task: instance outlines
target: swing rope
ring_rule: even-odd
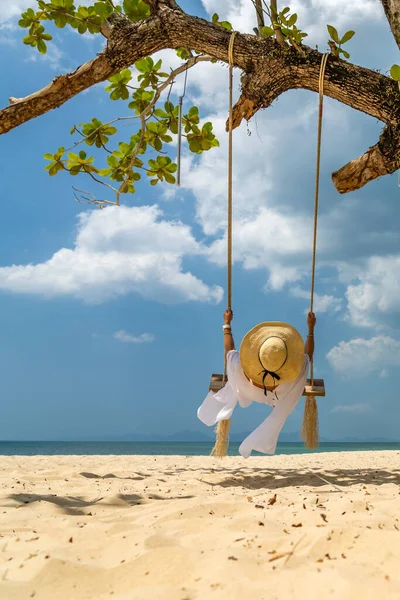
[[[233,32],[230,38],[228,50],[229,72],[229,113],[228,136],[228,213],[227,236],[227,293],[228,307],[232,307],[232,208],[233,204],[232,199],[233,159],[233,145],[232,141],[233,137],[233,55],[234,40],[237,32]]]
[[[321,62],[319,78],[319,106],[318,123],[317,146],[315,189],[314,218],[313,236],[312,259],[311,288],[310,301],[310,312],[313,312],[314,302],[316,258],[319,199],[320,168],[323,113],[324,87],[324,79],[326,66],[329,54],[325,53],[322,58]],[[315,396],[310,396],[306,398],[301,436],[305,443],[306,448],[311,449],[317,448],[319,444],[318,425],[318,409]],[[310,372],[311,386],[314,387],[314,365],[312,360],[310,366]]]
[[[228,307],[232,308],[232,220],[232,209],[233,203],[232,199],[233,161],[233,146],[232,142],[233,122],[233,53],[234,43],[237,32],[234,31],[230,36],[228,50],[229,74],[229,109],[228,132],[228,176],[227,195],[228,205],[227,228],[227,295]],[[229,443],[229,439],[230,419],[218,422],[216,433],[216,441],[211,453],[211,456],[222,457],[227,455]],[[223,385],[225,384],[227,372],[226,356],[224,354],[224,364]]]
[[[316,168],[315,191],[314,218],[313,243],[312,254],[312,273],[311,284],[310,307],[310,312],[313,312],[314,299],[315,277],[316,256],[317,242],[318,211],[319,205],[319,191],[320,171],[321,149],[322,131],[323,111],[324,89],[324,78],[326,65],[329,54],[327,53],[323,55],[321,63],[319,79],[319,105],[318,126],[317,147]]]

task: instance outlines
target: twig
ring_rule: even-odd
[[[261,28],[265,26],[262,4],[262,0],[253,0],[253,4],[254,4],[256,10],[257,20],[258,30],[260,36],[261,34]]]
[[[272,562],[284,557],[287,556],[289,557],[290,556],[293,554],[293,551],[288,551],[286,552],[281,553],[274,555],[271,559],[270,557],[269,562]]]
[[[272,26],[275,32],[275,36],[277,41],[280,45],[284,45],[285,44],[285,40],[280,28],[280,26],[278,23],[278,19],[277,0],[271,0],[271,20]]]
[[[133,153],[123,182],[116,192],[116,200],[115,204],[119,206],[120,195],[124,192],[129,183],[130,174],[133,167],[135,161],[144,143],[146,130],[145,117],[142,112],[140,116],[142,122],[141,135],[135,150]]]
[[[85,174],[86,172],[94,181],[107,187],[113,191],[116,192],[118,190],[111,185],[96,178],[92,173],[85,170]]]
[[[301,542],[304,539],[305,535],[305,533],[296,543],[293,548],[293,549],[287,557],[283,565],[283,569],[286,566],[290,558],[294,553],[297,547]]]
[[[74,196],[77,202],[81,204],[91,204],[98,205],[100,209],[104,208],[104,205],[108,204],[109,205],[116,205],[116,203],[108,200],[98,200],[91,192],[80,190],[74,187],[72,188],[74,191]],[[79,192],[82,196],[83,199],[87,201],[84,202],[82,201],[75,192]],[[82,195],[87,193],[87,196]],[[90,196],[91,198],[87,197]]]
[[[340,488],[340,487],[325,479],[318,474],[314,472],[314,476],[318,478],[325,483],[332,486],[336,489],[341,492],[343,492],[348,491],[343,488]]]

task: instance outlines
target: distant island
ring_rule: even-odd
[[[180,443],[212,443],[215,439],[214,431],[205,432],[197,430],[184,430],[167,435],[154,434],[144,435],[141,433],[135,433],[120,435],[109,435],[87,436],[83,438],[71,440],[72,441],[105,442],[149,442]],[[353,437],[349,437],[336,438],[336,439],[321,437],[319,442],[326,443],[399,443],[399,440],[381,437],[361,438]],[[282,432],[279,438],[279,443],[291,443],[302,442],[299,432]],[[230,436],[230,441],[234,443],[241,443],[250,432],[232,432]]]

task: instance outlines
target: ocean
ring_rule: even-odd
[[[7,456],[64,455],[171,455],[194,456],[206,456],[210,454],[212,447],[212,442],[71,442],[29,441],[0,442],[0,455]],[[286,442],[278,444],[276,454],[297,454],[314,452],[334,452],[390,450],[400,450],[400,443],[390,443],[350,442],[346,443],[336,442],[323,442],[318,449],[312,451],[305,449],[302,442]],[[229,447],[229,455],[238,455],[239,443],[232,442]],[[259,454],[255,452],[253,456]]]

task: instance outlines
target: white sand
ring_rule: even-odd
[[[283,600],[366,599],[383,600],[400,599],[400,451],[332,453],[250,458],[228,458],[220,461],[206,457],[95,456],[85,457],[1,457],[0,486],[0,600],[101,600],[105,599],[122,600]]]

